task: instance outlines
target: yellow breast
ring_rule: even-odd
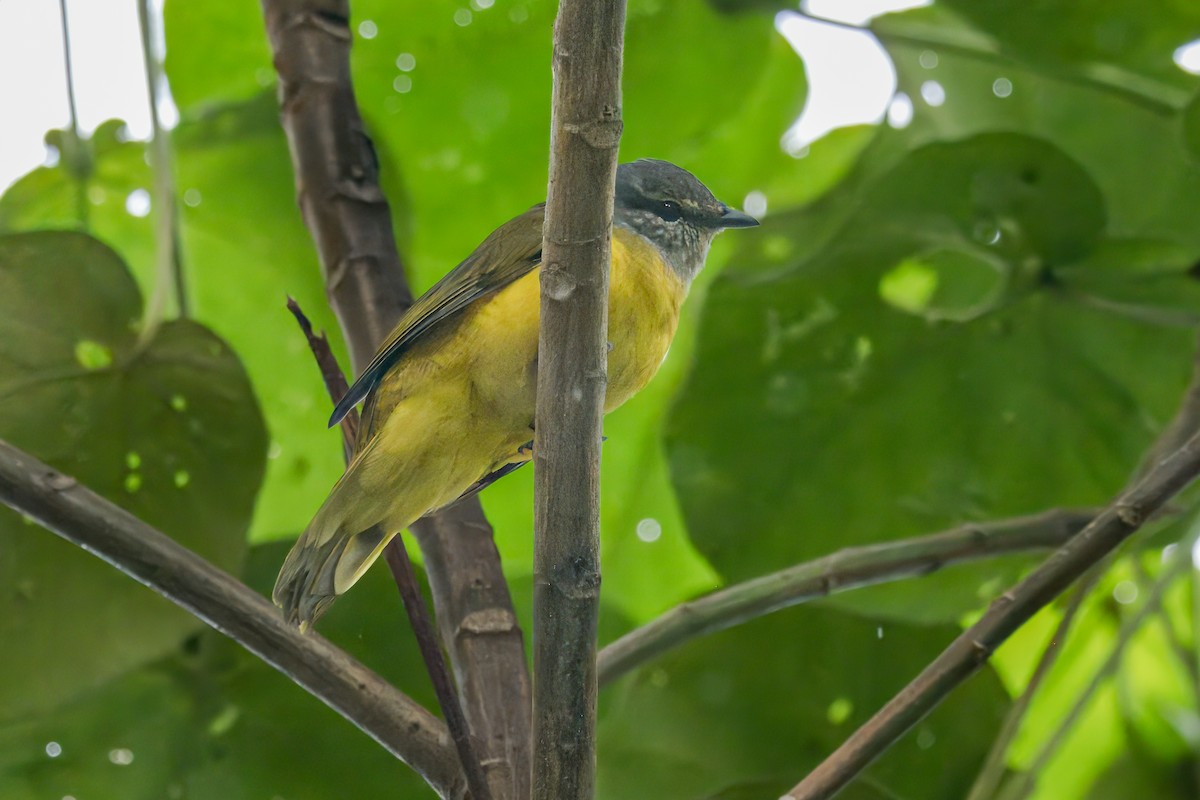
[[[531,438],[534,413],[540,301],[539,284],[540,270],[535,270],[466,310],[457,322],[431,331],[385,376],[373,401],[367,404],[367,421],[371,429],[389,428],[384,436],[404,439],[425,434],[443,442],[456,441],[498,460],[506,459]],[[621,228],[614,230],[610,279],[608,339],[610,343],[605,411],[612,411],[647,384],[662,363],[675,332],[686,287],[647,240]],[[401,409],[399,404],[423,407],[421,421],[387,419]]]
[[[644,238],[618,227],[614,231],[610,277],[608,338],[610,343],[605,411],[611,411],[629,399],[651,379],[662,362],[676,330],[680,306],[686,294],[686,286],[663,261],[654,247]],[[479,412],[504,418],[514,415],[531,423],[536,385],[536,361],[540,299],[539,288],[540,270],[535,270],[480,305],[464,329],[476,356],[471,370],[478,399],[483,405]]]

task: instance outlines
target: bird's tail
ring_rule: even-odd
[[[340,527],[328,533],[319,527],[319,514],[290,551],[281,569],[272,594],[275,604],[280,607],[286,620],[306,630],[320,618],[336,598],[346,591],[360,578],[379,555],[395,533],[386,533],[380,524],[359,532],[347,533]]]

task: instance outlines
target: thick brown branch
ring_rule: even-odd
[[[1124,492],[1090,524],[1024,580],[996,600],[980,620],[961,635],[919,675],[785,796],[798,800],[817,800],[834,796],[863,769],[920,720],[965,679],[982,667],[1000,644],[1083,573],[1117,547],[1178,492],[1200,474],[1200,433],[1148,472],[1133,488]]]
[[[934,572],[949,565],[1006,554],[1061,546],[1096,516],[1098,509],[1054,509],[1040,514],[988,523],[965,525],[948,531],[912,539],[845,549],[830,555],[736,585],[683,604],[605,647],[599,655],[599,682],[603,685],[678,645],[786,607],[847,590]]]
[[[463,798],[466,786],[446,727],[419,705],[325,639],[313,634],[303,635],[283,620],[277,609],[247,586],[115,505],[29,455],[0,441],[0,501],[95,555],[179,605],[249,650],[309,691],[415,769],[443,798]]]
[[[261,0],[279,79],[282,114],[295,168],[300,206],[318,247],[331,303],[338,317],[356,368],[363,367],[411,301],[396,250],[387,203],[379,187],[377,161],[355,102],[349,74],[349,5],[347,0]],[[526,798],[530,772],[530,685],[522,634],[518,628],[491,531],[476,499],[412,526],[423,551],[441,634],[450,653],[470,727],[478,740],[494,798]],[[482,636],[462,636],[459,632],[472,627],[471,616],[481,615],[512,620],[511,625]]]
[[[534,799],[539,800],[591,800],[595,781],[596,645],[600,579],[599,542],[599,476],[602,418],[606,386],[608,277],[617,153],[621,130],[620,83],[625,13],[625,0],[561,0],[554,35],[551,149],[541,275],[541,303],[535,443]]]

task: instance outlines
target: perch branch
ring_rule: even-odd
[[[1075,537],[1026,578],[995,601],[981,619],[962,634],[919,675],[785,796],[797,800],[815,800],[832,797],[968,677],[985,665],[992,652],[1018,628],[1093,565],[1103,559],[1200,473],[1200,434],[1195,435],[1146,474],[1134,487],[1124,492]]]
[[[284,621],[276,608],[244,584],[72,479],[0,440],[0,501],[64,538],[80,546],[179,605],[252,652],[316,696],[421,774],[442,798],[463,798],[466,786],[446,727],[426,710],[324,638],[314,634],[304,635]]]
[[[599,681],[603,685],[680,644],[781,609],[838,592],[929,573],[954,564],[1000,555],[1061,546],[1097,515],[1097,509],[1053,509],[1039,514],[987,523],[964,525],[944,532],[903,540],[841,550],[825,557],[735,585],[681,605],[604,647],[599,656]]]
[[[608,277],[617,153],[621,133],[620,88],[625,12],[625,0],[561,0],[554,30],[552,113],[549,176],[542,259],[535,444],[535,515],[533,800],[591,800],[595,782],[596,646],[600,580],[599,539],[599,476],[603,410],[606,386]]]
[[[292,156],[301,211],[318,247],[328,295],[358,369],[365,365],[411,301],[395,245],[388,206],[379,186],[377,161],[354,98],[349,65],[350,33],[348,0],[261,0],[278,76],[282,118]],[[411,526],[423,551],[439,627],[450,656],[472,733],[478,740],[492,795],[500,800],[527,798],[530,772],[530,683],[523,642],[490,528],[476,499],[470,499]]]

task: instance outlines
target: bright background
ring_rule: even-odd
[[[0,192],[32,168],[55,159],[42,141],[46,130],[68,126],[69,116],[60,6],[52,0],[0,3],[0,75],[16,77],[0,81],[0,107],[6,110],[6,120],[0,134]],[[789,147],[798,149],[837,127],[881,120],[893,98],[896,85],[895,71],[886,52],[869,32],[852,30],[791,14],[781,14],[776,24],[804,59],[811,87],[805,111],[787,138]],[[85,134],[107,119],[123,118],[133,139],[148,139],[150,132],[149,108],[135,2],[131,0],[67,0],[78,122]],[[811,14],[845,23],[862,24],[883,13],[926,5],[929,0],[813,0],[802,7]],[[175,108],[168,100],[163,112],[168,128],[174,124]]]

